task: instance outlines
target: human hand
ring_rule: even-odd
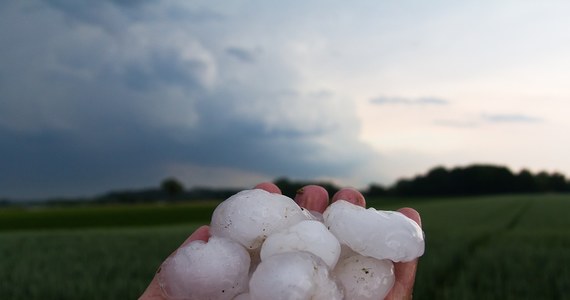
[[[395,281],[394,285],[384,300],[392,300],[411,299],[413,290],[418,259],[408,262],[404,262],[394,263]],[[323,213],[329,204],[328,192],[322,187],[314,185],[310,185],[298,190],[295,200],[299,205],[307,209],[316,211]],[[341,199],[366,208],[366,202],[364,197],[358,190],[350,188],[345,188],[338,191],[331,199],[331,203]],[[402,208],[397,210],[421,226],[421,219],[419,213],[415,210],[411,208]],[[271,187],[271,183],[262,184]]]
[[[418,260],[416,259],[409,262],[394,263],[395,281],[393,288],[385,298],[386,300],[401,299],[411,299]],[[329,196],[327,191],[322,187],[315,185],[308,185],[298,191],[295,200],[300,206],[313,211],[323,213],[329,204]],[[357,189],[345,188],[338,191],[331,199],[331,203],[341,199],[345,200],[357,205],[364,207],[366,206],[365,198]],[[155,276],[139,300],[165,300],[158,282],[158,273],[160,273],[160,267]],[[193,241],[198,240],[207,241],[209,237],[209,226],[202,226],[195,231],[180,247],[184,246]],[[419,213],[410,207],[397,210],[417,223],[421,226],[421,221]],[[277,193],[282,194],[280,190],[275,184],[266,182],[257,185],[255,188],[262,189],[272,193]]]

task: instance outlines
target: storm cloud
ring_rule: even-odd
[[[238,174],[258,174],[269,179],[282,175],[302,178],[346,176],[374,153],[356,138],[359,123],[351,103],[331,90],[305,90],[298,83],[296,70],[287,66],[277,54],[266,60],[256,59],[258,45],[234,46],[228,34],[218,35],[220,27],[231,31],[222,12],[208,11],[180,2],[122,1],[81,1],[47,0],[22,3],[18,1],[4,2],[0,15],[1,22],[7,26],[0,26],[0,57],[3,67],[0,71],[0,164],[0,196],[20,198],[53,196],[88,195],[116,188],[148,186],[171,174],[173,165],[224,168]]]

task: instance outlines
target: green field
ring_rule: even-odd
[[[215,203],[192,204],[49,208],[0,210],[0,299],[136,299],[144,289],[162,260],[172,252],[196,227],[207,222]],[[414,299],[570,299],[570,195],[530,195],[526,196],[513,196],[411,200],[407,201],[383,200],[370,201],[371,205],[383,209],[394,209],[404,205],[414,207],[421,213],[426,239],[426,252],[419,262]]]

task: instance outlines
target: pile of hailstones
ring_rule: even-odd
[[[164,262],[159,273],[159,282],[165,296],[169,299],[234,299],[238,300],[299,299],[329,300],[334,299],[383,299],[394,284],[394,271],[393,262],[410,262],[424,253],[424,236],[420,227],[412,220],[398,212],[368,209],[340,200],[330,205],[323,214],[308,211],[300,207],[291,198],[257,189],[240,192],[221,203],[214,211],[210,226],[209,242],[195,241],[178,249],[176,253]]]

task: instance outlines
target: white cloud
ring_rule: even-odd
[[[543,120],[539,118],[532,116],[521,114],[489,114],[485,113],[480,116],[486,121],[494,123],[533,123],[542,122]]]
[[[440,98],[432,97],[409,98],[403,97],[390,97],[380,96],[370,100],[370,103],[380,105],[448,105],[449,101]]]

